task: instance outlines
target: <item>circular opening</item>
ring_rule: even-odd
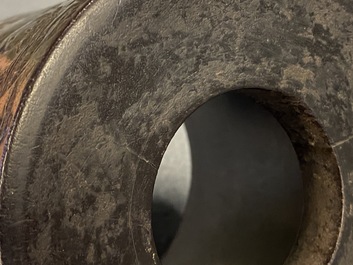
[[[304,193],[299,163],[291,141],[286,132],[272,114],[249,97],[238,93],[230,92],[210,100],[191,115],[179,129],[172,140],[163,158],[156,180],[152,212],[152,224],[156,248],[163,265],[183,264],[187,265],[210,264],[278,265],[283,264],[296,241],[303,216],[304,202]]]

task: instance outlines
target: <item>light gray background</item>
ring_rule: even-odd
[[[37,10],[43,8],[49,7],[58,3],[63,2],[62,0],[0,0],[0,19],[2,19],[18,14],[25,13]]]

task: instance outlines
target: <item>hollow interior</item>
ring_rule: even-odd
[[[299,162],[291,140],[284,129],[273,115],[249,96],[240,93],[230,92],[212,99],[203,105],[189,117],[173,138],[164,156],[155,185],[152,212],[152,222],[155,244],[163,265],[233,264],[246,265],[279,265],[284,263],[296,242],[303,218],[305,194]]]

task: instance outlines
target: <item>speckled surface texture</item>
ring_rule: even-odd
[[[188,115],[203,103],[216,95],[232,90],[251,95],[268,107],[282,123],[292,140],[301,164],[306,192],[306,206],[302,230],[298,242],[286,264],[347,265],[353,263],[353,164],[353,120],[352,93],[353,9],[348,1],[264,1],[260,0],[228,1],[123,1],[104,0],[92,2],[79,16],[62,37],[59,33],[52,36],[61,37],[43,64],[37,68],[51,46],[41,42],[36,48],[45,51],[27,59],[34,63],[29,72],[17,72],[28,62],[17,49],[9,50],[5,40],[0,36],[0,82],[3,135],[12,135],[10,148],[1,147],[4,155],[1,194],[1,256],[4,264],[159,264],[152,240],[149,217],[154,178],[163,153],[171,137]],[[77,14],[86,4],[81,2],[68,8],[64,15]],[[23,86],[16,85],[16,100],[10,100],[14,82],[8,81],[15,77]],[[47,31],[61,32],[54,22]],[[32,83],[30,78],[36,69],[38,73]],[[2,24],[0,31],[3,37],[6,24]],[[25,98],[22,91],[31,91]],[[23,109],[18,108],[21,101]]]

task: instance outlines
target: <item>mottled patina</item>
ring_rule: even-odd
[[[150,211],[154,178],[163,153],[173,134],[189,115],[202,104],[217,95],[233,90],[250,95],[270,109],[288,132],[300,160],[306,193],[306,205],[302,229],[296,245],[285,264],[312,265],[353,265],[353,67],[353,9],[349,0],[285,1],[246,0],[240,1],[176,1],[166,0],[130,1],[98,0],[90,2],[76,2],[5,23],[0,28],[0,80],[1,100],[3,168],[1,194],[1,248],[3,264],[160,264],[154,247],[150,224]]]

